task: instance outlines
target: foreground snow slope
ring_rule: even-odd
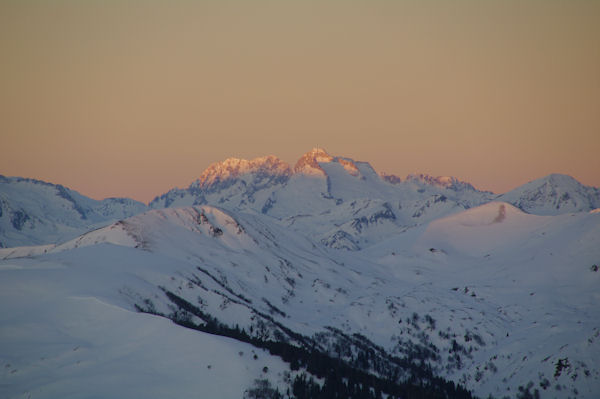
[[[87,358],[92,374],[121,361],[118,357],[103,359],[100,353],[111,353],[112,347],[129,349],[138,338],[143,341],[131,358],[149,365],[145,347],[153,354],[161,334],[178,334],[180,327],[164,325],[154,317],[131,314],[135,306],[173,318],[199,320],[171,300],[175,295],[230,326],[238,326],[253,335],[303,345],[303,339],[289,332],[316,339],[312,342],[323,351],[350,358],[361,345],[374,345],[411,362],[428,364],[436,374],[463,384],[480,396],[514,397],[518,387],[530,383],[548,397],[595,397],[600,391],[600,314],[598,289],[600,274],[590,267],[600,259],[600,213],[586,213],[545,216],[528,215],[506,203],[496,202],[455,214],[420,227],[394,233],[355,253],[331,249],[316,241],[310,230],[290,229],[268,215],[227,210],[208,206],[155,210],[123,220],[60,245],[26,250],[0,250],[1,331],[7,345],[0,353],[11,355],[1,384],[9,396],[39,387],[45,373],[37,354],[53,350],[57,359],[74,359],[75,347],[83,342],[98,350]],[[169,376],[168,363],[180,361],[176,368],[196,367],[195,359],[182,355],[197,340],[201,359],[207,339],[201,332],[171,344],[174,358],[157,359],[156,373]],[[249,370],[247,375],[233,385],[239,388],[263,372],[235,356],[230,361]],[[201,366],[200,379],[217,392],[221,381]],[[64,374],[83,386],[86,373],[78,374],[65,363]],[[15,379],[14,369],[31,370],[33,378]],[[178,382],[195,391],[195,381],[185,382],[185,372]],[[112,335],[111,328],[127,340],[103,340]],[[64,309],[71,309],[86,321],[80,323]],[[283,370],[275,358],[268,369]],[[155,328],[165,328],[155,336],[147,334]],[[120,323],[124,314],[136,322]],[[38,253],[29,259],[15,256]],[[231,341],[216,339],[225,346]],[[343,346],[352,353],[339,352]],[[282,383],[272,374],[274,384]]]
[[[166,398],[240,398],[256,378],[265,378],[284,389],[283,372],[289,368],[281,360],[247,344],[229,339],[182,328],[163,318],[134,312],[124,298],[129,293],[147,290],[154,285],[149,275],[174,271],[173,261],[133,249],[107,244],[69,250],[60,256],[48,255],[39,259],[14,259],[0,266],[0,397],[5,398]]]

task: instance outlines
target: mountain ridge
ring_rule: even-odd
[[[528,213],[546,215],[574,212],[587,212],[600,207],[600,189],[583,185],[568,175],[552,174],[532,181],[503,194],[478,190],[471,184],[453,177],[410,174],[405,178],[376,172],[369,163],[331,155],[321,148],[314,148],[301,156],[293,167],[275,156],[269,155],[250,160],[231,158],[211,164],[186,188],[174,188],[154,198],[147,206],[136,201],[123,198],[110,198],[99,201],[93,200],[63,186],[32,179],[0,177],[0,245],[11,246],[53,243],[75,236],[110,220],[123,218],[148,209],[201,205],[213,205],[225,208],[269,215],[294,228],[311,226],[323,244],[337,248],[357,250],[388,234],[396,233],[412,227],[425,224],[437,218],[492,201],[505,201]],[[61,204],[49,215],[63,215],[57,220],[48,219],[43,212],[45,204]],[[12,185],[29,185],[31,189],[19,193],[8,187]]]
[[[174,201],[170,200],[164,201],[167,197],[182,197],[187,192],[200,193],[202,189],[211,188],[213,192],[224,188],[219,182],[231,182],[245,174],[249,175],[258,174],[262,180],[269,177],[277,184],[286,184],[290,178],[296,175],[304,175],[328,178],[323,165],[338,164],[351,176],[358,177],[362,176],[358,165],[363,164],[374,172],[368,162],[358,162],[346,157],[332,156],[325,150],[321,148],[313,148],[298,159],[293,167],[273,155],[265,156],[249,160],[234,158],[229,158],[224,161],[214,163],[202,172],[199,178],[193,182],[185,189],[176,188],[156,197],[149,203],[150,207],[170,206]],[[526,187],[530,187],[533,191],[543,189],[539,187],[533,188],[536,184],[542,187],[544,182],[556,180],[560,176],[568,176],[569,179],[562,179],[563,183],[568,183],[570,188],[578,192],[585,192],[585,199],[578,199],[574,206],[568,207],[558,205],[557,209],[564,211],[581,211],[594,209],[600,207],[600,190],[594,187],[583,185],[570,176],[554,173],[531,181],[505,193],[496,194],[490,191],[478,189],[470,183],[451,176],[437,176],[411,173],[402,178],[394,174],[380,173],[375,172],[381,180],[394,185],[412,185],[417,189],[425,187],[435,187],[439,189],[460,192],[468,191],[486,194],[491,199],[498,198],[514,205],[527,212],[547,212],[531,204],[525,204],[528,200],[540,198],[534,194],[519,198],[518,193]],[[238,168],[234,174],[230,172],[232,162],[239,165],[252,165],[252,167]],[[201,200],[181,205],[201,204]],[[277,164],[276,168],[271,167],[267,162]]]
[[[92,199],[64,186],[35,179],[16,177],[7,177],[0,175],[0,247],[53,243],[74,237],[90,229],[112,221],[134,215],[147,209],[146,204],[127,198],[107,198],[100,201]]]
[[[268,155],[248,160],[241,158],[230,158],[211,164],[201,173],[199,178],[189,185],[188,189],[208,188],[220,182],[238,178],[245,174],[251,174],[255,173],[268,174],[271,170],[273,176],[290,177],[295,174],[314,176],[327,176],[321,164],[338,163],[351,175],[357,177],[361,174],[357,164],[365,164],[368,168],[373,169],[368,162],[359,162],[347,157],[330,155],[327,151],[321,148],[315,147],[301,156],[295,163],[293,167],[274,155]],[[392,174],[378,173],[382,179],[391,183],[397,183],[409,181],[424,184],[435,185],[439,187],[452,189],[456,191],[460,189],[468,189],[479,191],[471,184],[450,176],[435,176],[424,174],[410,174],[404,179]],[[166,193],[152,199],[151,204],[166,194]],[[182,190],[177,187],[171,190]]]

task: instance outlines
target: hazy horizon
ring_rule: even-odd
[[[231,157],[250,159],[271,154],[293,165],[301,155],[317,145],[332,154],[369,162],[378,171],[405,177],[409,173],[453,176],[483,190],[501,193],[551,173],[567,173],[586,185],[600,185],[600,2],[476,1],[268,1],[78,2],[34,3],[8,0],[0,3],[0,49],[4,57],[0,69],[0,128],[2,144],[0,174],[34,178],[65,185],[95,199],[120,196],[146,201],[174,187],[188,187],[210,164]]]

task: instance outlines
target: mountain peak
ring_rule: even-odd
[[[335,158],[328,154],[323,148],[316,147],[311,150],[303,155],[297,162],[294,168],[294,173],[301,173],[311,175],[323,175],[325,174],[324,170],[320,167],[319,163],[327,163],[333,161]]]
[[[582,184],[574,178],[568,175],[554,173],[529,182],[506,193],[501,196],[502,200],[513,203],[519,208],[529,213],[544,214],[554,214],[572,212],[589,211],[600,206],[600,192],[597,188],[586,186]]]
[[[569,175],[557,173],[553,173],[533,181],[531,182],[548,182],[554,184],[570,184],[581,185],[581,183],[571,176]]]
[[[313,148],[304,155],[311,155],[317,157],[319,157],[332,158],[330,154],[324,149],[319,147],[315,147]]]
[[[233,179],[243,175],[251,173],[262,174],[268,174],[274,176],[288,176],[292,173],[289,165],[273,155],[268,155],[250,160],[235,158],[228,158],[223,161],[211,164],[200,176],[194,185],[202,187],[208,187],[230,179]]]
[[[581,183],[570,175],[555,173],[553,173],[531,181],[511,191],[511,192],[518,191],[547,190],[561,190],[574,189],[579,190],[587,187]]]

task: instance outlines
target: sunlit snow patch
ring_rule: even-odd
[[[475,256],[481,256],[494,252],[500,251],[508,247],[518,246],[520,242],[525,242],[532,233],[550,220],[550,217],[530,215],[523,212],[508,203],[498,202],[492,202],[448,217],[436,220],[429,225],[421,238],[417,242],[418,247],[430,249],[434,248],[450,252],[457,252]]]

